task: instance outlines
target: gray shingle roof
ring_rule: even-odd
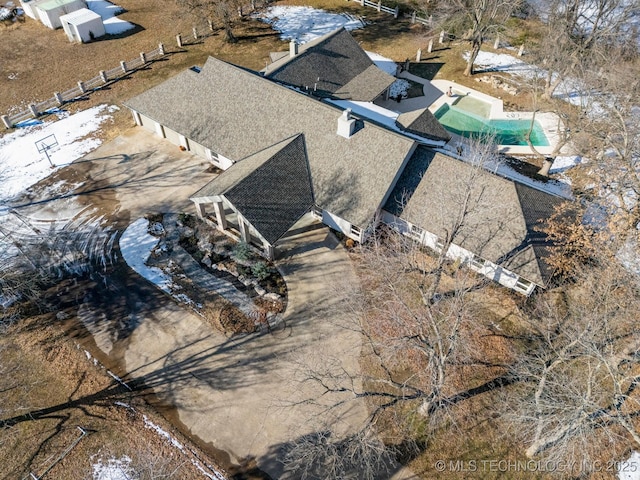
[[[550,277],[550,272],[543,260],[548,255],[544,235],[535,230],[542,220],[548,218],[554,206],[565,200],[500,177],[480,168],[419,146],[383,208],[394,215],[443,238],[452,230],[456,217],[464,213],[464,220],[453,242],[485,259],[502,266],[535,283],[544,286]]]
[[[284,56],[275,61],[264,70],[265,76],[284,84],[314,91],[314,95],[358,101],[372,101],[388,88],[396,79],[378,68],[354,39],[347,30],[341,28],[308,43],[299,46],[299,53],[294,57]]]
[[[300,134],[291,139],[286,140],[232,165],[228,170],[201,189],[192,198],[224,195],[260,233],[272,245],[287,232],[314,204],[313,194],[303,135]]]
[[[351,138],[344,138],[336,134],[338,120],[341,110],[277,84],[256,74],[210,57],[199,73],[187,70],[151,89],[127,101],[125,105],[178,132],[219,154],[236,162],[300,133],[304,135],[316,204],[355,225],[363,227],[370,223],[414,145],[412,140],[368,122],[358,120],[361,126]]]
[[[443,141],[447,142],[451,139],[451,135],[440,123],[433,114],[426,108],[418,110],[412,111],[400,114],[396,120],[396,122],[400,128],[407,132],[437,141]]]

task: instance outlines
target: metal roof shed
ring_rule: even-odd
[[[36,3],[35,9],[41,22],[46,26],[53,29],[56,29],[61,27],[60,17],[64,15],[86,7],[84,0],[44,0],[46,1]]]
[[[61,24],[67,36],[71,42],[76,42],[85,43],[104,35],[106,33],[103,21],[100,15],[88,9],[84,8],[60,17]]]

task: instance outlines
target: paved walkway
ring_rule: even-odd
[[[305,228],[303,224],[302,231],[283,240],[280,248],[287,252],[279,264],[288,286],[288,306],[284,316],[285,329],[273,334],[252,334],[227,338],[211,328],[198,317],[171,305],[159,309],[144,319],[123,345],[123,356],[129,380],[137,379],[152,387],[164,405],[169,405],[169,416],[188,433],[205,445],[211,445],[228,453],[230,463],[240,464],[252,460],[273,478],[285,478],[278,457],[290,447],[295,439],[330,426],[336,435],[345,435],[361,425],[368,415],[364,402],[354,400],[348,393],[324,395],[318,384],[306,381],[309,367],[338,372],[349,371],[356,386],[359,382],[359,358],[361,342],[358,334],[339,325],[350,320],[343,296],[357,281],[346,253],[327,228]],[[336,358],[341,360],[339,366],[332,363]]]
[[[383,107],[396,112],[403,113],[421,109],[427,108],[444,95],[446,90],[441,90],[430,82],[430,81],[412,74],[406,71],[402,71],[397,77],[410,80],[423,85],[423,90],[424,96],[412,98],[404,99],[399,102],[392,100],[381,101],[376,103]]]
[[[246,315],[252,315],[256,310],[253,301],[244,293],[238,290],[233,284],[210,273],[203,269],[197,261],[195,261],[191,255],[179,245],[179,232],[177,228],[178,214],[166,214],[164,218],[163,224],[169,240],[172,246],[171,258],[179,264],[184,274],[204,291],[214,291],[223,297],[235,306]]]
[[[352,320],[344,298],[358,281],[345,251],[327,228],[303,223],[278,245],[284,253],[278,265],[288,285],[288,305],[284,317],[285,328],[270,334],[239,335],[228,338],[207,324],[202,318],[171,301],[133,272],[120,268],[114,277],[95,275],[99,280],[78,285],[79,306],[88,322],[95,318],[105,323],[104,335],[109,335],[108,349],[100,350],[104,343],[81,327],[69,332],[98,358],[127,382],[138,382],[152,389],[164,414],[179,428],[209,450],[218,452],[217,458],[228,465],[253,461],[273,478],[287,478],[277,458],[291,447],[293,441],[318,430],[330,428],[335,436],[346,435],[358,428],[367,417],[366,405],[347,393],[326,394],[317,383],[308,381],[309,367],[335,374],[350,373],[349,379],[334,378],[335,382],[350,381],[349,386],[360,387],[359,363],[361,339],[358,333],[342,326]],[[62,206],[73,212],[88,210],[105,215],[104,222],[115,228],[123,228],[148,212],[181,212],[192,208],[187,197],[213,177],[207,171],[208,164],[141,129],[132,129],[64,170],[68,178],[82,178],[86,182],[64,197],[39,199],[24,207],[24,214],[38,216],[44,211],[59,211]]]

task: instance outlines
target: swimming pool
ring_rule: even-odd
[[[500,145],[527,146],[526,136],[531,125],[531,120],[507,119],[489,119],[487,114],[483,111],[478,114],[472,113],[465,108],[472,105],[459,104],[466,98],[464,97],[457,101],[460,106],[444,104],[433,114],[445,128],[451,132],[468,138],[472,138],[489,135],[495,136],[495,141]],[[549,142],[540,124],[535,120],[530,137],[532,144],[537,147],[550,146]],[[473,103],[473,107],[478,107],[482,101],[473,102],[470,98],[466,103]]]

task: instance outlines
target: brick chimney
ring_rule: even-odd
[[[290,43],[289,56],[292,58],[298,55],[299,51],[299,45],[294,41],[296,40],[291,40]]]
[[[349,109],[344,110],[342,114],[338,119],[337,134],[345,138],[349,138],[354,134],[355,128],[356,119],[351,117],[351,109],[347,108]]]

